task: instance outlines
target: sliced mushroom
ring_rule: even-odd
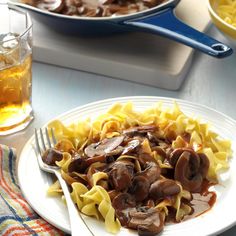
[[[202,184],[203,178],[199,170],[199,164],[193,159],[197,158],[195,156],[193,157],[190,152],[184,151],[178,159],[178,160],[175,166],[174,178],[182,184],[183,188],[191,192],[196,192],[200,190]],[[198,161],[199,159],[197,155]]]
[[[179,185],[173,180],[169,179],[162,179],[155,181],[151,186],[149,191],[149,195],[152,199],[157,200],[162,199],[166,197],[171,196],[178,194],[181,190]]]
[[[135,200],[130,194],[126,193],[120,193],[116,195],[112,201],[112,205],[116,210],[120,211],[128,208],[132,208],[136,206],[136,202]]]
[[[63,153],[60,151],[54,148],[50,148],[48,149],[44,152],[44,153],[42,157],[43,162],[49,165],[56,165],[56,161],[61,161],[63,157]]]
[[[118,191],[122,191],[129,188],[131,185],[133,177],[134,164],[128,161],[125,162],[121,161],[117,161],[110,167],[111,169],[108,173],[109,178],[109,182],[114,189]]]
[[[136,139],[134,139],[128,142],[128,143],[124,148],[122,152],[122,155],[127,154],[135,150],[140,144],[140,140]]]
[[[84,151],[87,156],[93,158],[91,157],[98,156],[103,156],[111,154],[112,156],[112,152],[123,142],[124,138],[124,136],[116,136],[118,137],[108,138],[107,138],[101,141],[101,142],[90,144],[90,145],[86,147]]]
[[[141,207],[143,208],[137,209],[140,211],[131,211],[130,214],[130,220],[127,227],[138,230],[138,234],[141,236],[152,236],[156,235],[162,231],[164,226],[164,217],[157,209],[153,208]]]
[[[137,202],[140,202],[147,198],[147,197],[149,193],[150,183],[148,179],[146,177],[142,176],[135,176],[133,180],[131,188],[129,190],[130,193],[133,194]]]
[[[145,170],[142,171],[136,174],[139,176],[142,176],[146,178],[146,180],[147,178],[150,184],[151,184],[158,179],[159,179],[161,171],[160,167],[155,163],[154,162],[150,162],[146,164],[146,166]]]
[[[76,155],[72,160],[69,165],[68,168],[68,172],[71,173],[73,172],[84,173],[84,172],[87,168],[88,167],[88,163],[87,163],[85,158],[83,158],[79,155]]]

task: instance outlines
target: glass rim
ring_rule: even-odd
[[[28,12],[21,10],[19,7],[8,4],[9,3],[5,4],[3,2],[3,5],[8,5],[6,6],[10,9],[8,10],[13,10],[20,13],[20,14],[24,14],[25,18],[26,18],[25,21],[26,26],[25,30],[14,38],[15,39],[0,40],[1,43],[4,43],[9,42],[13,40],[20,39],[23,37],[32,29],[33,25],[31,18]],[[1,6],[1,2],[0,4]]]

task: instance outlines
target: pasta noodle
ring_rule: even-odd
[[[236,28],[236,1],[234,0],[219,0],[218,7],[216,9],[217,14],[227,23],[231,25]]]
[[[212,183],[217,183],[219,173],[229,168],[229,158],[231,154],[231,141],[222,139],[219,135],[212,131],[210,125],[201,122],[200,118],[189,117],[182,112],[178,104],[174,103],[172,107],[164,108],[161,102],[143,111],[135,110],[132,101],[124,104],[116,103],[105,113],[93,119],[80,120],[66,126],[58,120],[52,121],[47,128],[53,128],[59,141],[55,148],[63,152],[61,160],[55,162],[61,169],[62,176],[72,189],[71,196],[80,211],[87,215],[104,220],[107,232],[117,233],[122,225],[139,230],[139,226],[134,223],[136,218],[140,216],[139,208],[147,214],[153,214],[159,217],[159,222],[165,221],[170,211],[174,211],[174,221],[179,222],[192,212],[192,208],[190,202],[194,192],[199,191],[203,188],[203,180]],[[47,191],[51,195],[61,193],[60,187],[57,182]],[[139,187],[139,182],[147,186],[149,192],[145,195],[141,192],[134,193]],[[188,164],[180,164],[189,160],[190,169],[185,174],[181,173]],[[128,223],[123,221],[128,217],[126,209],[121,208],[123,203],[130,212],[129,215],[130,219]],[[163,189],[161,193],[157,196],[156,189]],[[138,202],[138,206],[134,207],[132,201]],[[150,201],[146,202],[147,196],[150,196]],[[150,222],[144,219],[143,224]],[[208,194],[207,189],[205,189],[203,193]],[[161,225],[156,231],[163,229]],[[164,197],[167,191],[169,197]],[[174,175],[173,180],[168,177]]]
[[[99,177],[100,173],[96,173],[98,174],[94,177],[94,185],[91,190],[88,190],[83,184],[79,183],[73,183],[72,186],[73,192],[72,190],[71,196],[72,194],[72,199],[77,205],[79,209],[83,213],[87,215],[96,217],[97,219],[101,218],[99,216],[101,215],[105,222],[105,227],[107,231],[112,233],[116,233],[118,232],[120,228],[120,224],[119,220],[115,217],[115,211],[111,204],[111,201],[109,196],[105,189],[104,189],[100,186],[96,185],[96,180],[97,182],[100,178],[104,178],[103,174]]]
[[[47,195],[50,196],[61,196],[62,192],[62,189],[61,189],[59,181],[57,180],[58,181],[54,182],[55,183],[51,185],[47,191]]]

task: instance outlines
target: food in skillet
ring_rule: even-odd
[[[22,0],[22,2],[36,7],[40,9],[48,11],[65,15],[76,16],[97,17],[101,17],[130,14],[148,9],[158,5],[166,0]]]
[[[208,188],[218,182],[218,172],[228,168],[228,159],[231,154],[231,145],[229,141],[221,139],[217,134],[210,130],[207,124],[202,123],[198,120],[185,115],[175,102],[173,108],[163,108],[161,102],[142,112],[134,110],[132,103],[123,104],[116,104],[105,113],[99,116],[92,121],[89,119],[66,126],[57,120],[50,123],[49,127],[54,128],[59,141],[55,147],[46,151],[43,158],[44,162],[50,165],[57,165],[61,167],[61,174],[71,189],[71,195],[74,202],[82,213],[104,220],[107,231],[114,233],[118,232],[120,226],[136,230],[140,236],[151,236],[160,233],[163,229],[165,224],[171,222],[176,223],[197,216],[211,209],[216,200],[216,194]],[[60,187],[57,182],[50,187],[48,194],[54,194],[60,192]]]

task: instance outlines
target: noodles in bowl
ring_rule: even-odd
[[[165,109],[159,103],[143,111],[136,111],[132,103],[115,104],[105,113],[100,115],[93,120],[89,119],[78,121],[70,125],[64,125],[58,119],[52,122],[47,126],[55,130],[58,142],[55,148],[47,151],[44,156],[44,161],[48,164],[61,166],[61,174],[71,188],[71,196],[80,211],[85,214],[104,220],[107,231],[117,233],[121,225],[138,231],[139,235],[155,235],[162,231],[166,222],[179,222],[199,215],[211,209],[216,199],[216,194],[208,188],[218,182],[218,172],[228,168],[228,161],[231,154],[231,145],[229,141],[222,139],[210,129],[208,124],[203,123],[199,120],[186,116],[175,102],[174,107]],[[52,195],[60,191],[60,186],[56,182],[47,192]],[[199,202],[203,202],[205,207],[200,212],[198,206]]]
[[[223,34],[234,47],[235,47],[236,43],[236,20],[235,16],[236,8],[236,2],[233,0],[209,0],[208,7],[209,12],[212,20],[215,25]]]

